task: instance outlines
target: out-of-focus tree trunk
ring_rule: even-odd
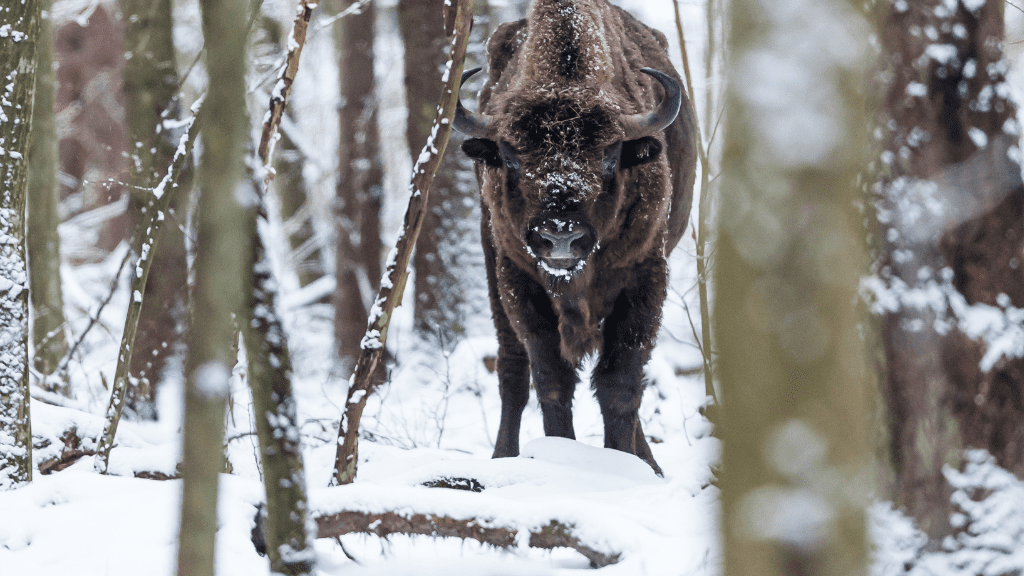
[[[53,66],[54,36],[49,11],[52,1],[46,0],[41,21],[37,58],[37,74],[34,101],[29,161],[30,170],[28,196],[30,218],[28,220],[28,255],[31,287],[30,296],[35,317],[33,321],[34,367],[45,379],[42,385],[47,390],[68,394],[66,374],[53,374],[68,351],[60,270],[61,261],[59,236],[57,232],[58,218],[57,155],[57,134],[54,111],[55,103],[56,77]]]
[[[280,201],[281,215],[291,248],[291,261],[295,269],[301,286],[305,286],[325,275],[320,246],[321,239],[317,237],[308,203],[308,188],[303,172],[307,158],[286,133],[282,132],[275,161],[275,185]]]
[[[99,3],[84,23],[78,20],[55,23],[55,54],[58,85],[56,98],[57,128],[59,138],[61,214],[66,217],[100,208],[108,209],[95,225],[64,246],[64,255],[71,263],[100,262],[115,247],[130,236],[131,228],[126,209],[118,209],[118,203],[127,192],[128,170],[128,135],[124,112],[123,71],[124,63],[123,26],[111,13],[109,5]]]
[[[125,32],[126,63],[124,73],[125,105],[130,145],[129,185],[130,189],[129,216],[134,219],[133,252],[140,253],[146,225],[151,216],[145,210],[151,199],[151,191],[165,175],[173,157],[178,141],[179,131],[164,127],[164,121],[176,117],[173,101],[178,87],[172,31],[172,8],[170,0],[120,0]],[[191,178],[187,178],[164,192],[172,195],[165,223],[156,242],[151,271],[146,283],[146,298],[142,307],[129,370],[131,384],[126,391],[125,406],[142,419],[156,419],[156,391],[167,359],[174,353],[181,336],[186,298],[187,268],[183,227],[186,202]]]
[[[338,356],[352,368],[359,353],[359,344],[364,334],[368,312],[364,306],[360,275],[364,273],[371,291],[375,291],[381,278],[382,246],[379,221],[383,192],[383,168],[381,163],[377,122],[378,104],[375,93],[373,44],[374,38],[375,5],[372,1],[364,7],[361,13],[346,16],[336,26],[335,40],[339,56],[339,73],[341,88],[341,101],[339,117],[339,170],[335,203],[337,228],[336,269],[337,287],[334,295],[335,317],[335,339]],[[349,0],[338,1],[336,8],[339,12],[353,3]]]
[[[245,94],[246,3],[230,0],[202,0],[201,5],[210,86],[204,103],[203,152],[199,173],[200,197],[196,221],[197,237],[191,323],[185,369],[186,374],[182,509],[177,572],[180,576],[212,576],[214,572],[214,549],[219,472],[224,471],[223,450],[224,410],[234,358],[235,327],[230,316],[243,310],[247,291],[251,289],[252,267],[250,227],[254,205],[242,205],[256,192],[239,183],[243,173],[244,143],[248,134]]]
[[[4,157],[0,164],[0,293],[0,489],[10,489],[32,481],[32,438],[29,406],[28,323],[28,280],[26,262],[26,198],[28,179],[29,131],[32,118],[33,90],[36,79],[36,53],[41,15],[41,0],[26,0],[0,9],[0,71],[0,100],[6,103],[0,106],[0,139],[3,143]]]
[[[934,549],[959,528],[951,525],[951,490],[943,466],[962,467],[966,448],[986,449],[1002,467],[1024,478],[1024,347],[1006,344],[1019,330],[1024,302],[1024,264],[1020,246],[1024,235],[1024,190],[1020,174],[1020,130],[1006,77],[1008,67],[1001,50],[1003,30],[1002,1],[948,3],[937,0],[912,0],[879,3],[884,105],[878,124],[882,147],[875,193],[882,252],[877,265],[874,310],[882,316],[884,352],[883,383],[892,500],[914,518]]]
[[[413,260],[415,275],[415,330],[423,341],[435,343],[439,349],[451,350],[459,337],[464,333],[466,293],[464,265],[466,238],[478,228],[478,220],[472,217],[476,204],[474,179],[470,161],[458,150],[461,140],[453,138],[450,150],[443,160],[434,181],[428,212]],[[444,0],[399,0],[399,21],[405,48],[405,86],[408,111],[407,139],[414,162],[427,141],[436,114],[435,97],[447,57],[448,49],[443,18]]]
[[[731,2],[728,111],[725,139],[714,313],[723,401],[720,430],[724,448],[721,487],[725,574],[731,576],[836,575],[867,573],[864,508],[869,474],[866,378],[855,301],[861,264],[860,217],[853,204],[859,192],[855,177],[866,158],[861,84],[868,29],[853,3],[842,0],[792,0],[768,4],[752,0]]]

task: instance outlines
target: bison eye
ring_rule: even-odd
[[[621,162],[622,169],[627,169],[642,165],[657,160],[663,148],[662,143],[655,137],[648,136],[638,139],[624,142],[622,147]]]
[[[501,159],[508,170],[513,171],[519,171],[521,167],[521,163],[517,154],[509,144],[503,141],[501,141],[499,145],[499,151]]]

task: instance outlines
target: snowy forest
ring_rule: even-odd
[[[0,10],[0,575],[561,575],[580,572],[654,576],[1021,576],[1024,572],[1024,175],[1021,152],[1024,22],[1023,0],[11,0]],[[558,209],[546,190],[594,189]],[[618,248],[645,233],[642,257]]]

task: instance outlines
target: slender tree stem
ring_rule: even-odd
[[[451,133],[472,20],[473,0],[455,0],[454,35],[449,68],[446,72],[445,84],[438,108],[438,115],[429,139],[414,170],[410,188],[411,194],[402,231],[392,255],[388,260],[386,272],[369,318],[366,334],[361,344],[361,351],[351,380],[345,409],[340,425],[333,483],[339,485],[351,483],[355,479],[357,468],[359,422],[368,397],[378,385],[373,376],[384,353],[389,326],[393,312],[401,300],[408,277],[408,264],[425,217],[431,184],[446,148]]]

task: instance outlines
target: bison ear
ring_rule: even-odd
[[[663,148],[662,143],[656,138],[652,136],[648,136],[639,139],[627,141],[623,143],[621,158],[621,169],[627,169],[642,165],[653,161],[657,159]]]
[[[461,148],[465,154],[474,160],[493,167],[499,167],[503,165],[499,152],[499,147],[494,141],[476,138],[471,138],[462,143]]]

